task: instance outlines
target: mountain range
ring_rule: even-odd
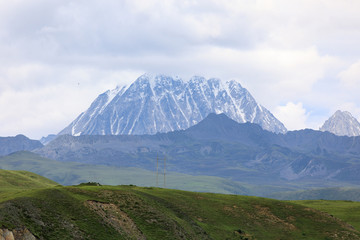
[[[40,141],[31,140],[22,135],[0,139],[0,156],[26,150],[41,155],[17,154],[2,158],[0,168],[19,169],[17,163],[27,170],[34,171],[66,184],[74,184],[83,179],[112,172],[112,176],[125,171],[142,173],[150,179],[159,161],[166,164],[166,171],[170,171],[176,179],[191,179],[178,188],[184,189],[193,189],[193,182],[209,179],[221,189],[224,185],[232,193],[253,193],[263,196],[271,191],[264,190],[264,186],[281,191],[309,189],[313,187],[356,187],[360,177],[360,136],[360,124],[350,113],[338,111],[326,121],[321,131],[309,130],[289,131],[267,110],[256,102],[249,92],[235,81],[222,82],[218,79],[206,79],[202,77],[194,77],[186,82],[177,77],[144,74],[128,87],[117,88],[102,94],[91,104],[90,108],[57,135],[50,135]],[[57,162],[50,163],[51,159],[67,163],[64,177],[48,170],[48,166],[62,166]],[[160,170],[165,171],[164,167],[160,163]],[[94,165],[106,165],[106,168],[100,167]],[[43,166],[39,171],[39,161]],[[255,186],[261,186],[257,190],[253,190]],[[116,167],[116,171],[109,170]]]
[[[0,168],[32,171],[65,184],[76,184],[87,179],[114,184],[135,183],[144,186],[155,186],[154,174],[158,161],[160,173],[164,170],[163,164],[166,159],[166,169],[170,186],[181,189],[248,194],[261,196],[294,196],[290,194],[284,195],[277,195],[277,192],[333,187],[357,187],[360,174],[360,137],[337,136],[329,132],[310,130],[290,131],[285,134],[278,134],[264,130],[258,124],[246,123],[240,124],[223,114],[210,114],[205,119],[188,129],[150,135],[84,135],[80,136],[60,135],[44,147],[39,141],[30,140],[24,136],[8,138],[8,144],[1,144],[2,148],[13,149],[3,154],[24,150],[23,141],[35,144],[27,149],[43,156],[19,152],[1,158]],[[350,193],[346,192],[349,197],[343,196],[343,199],[354,199]]]
[[[133,135],[154,134],[186,129],[196,124],[202,120],[210,113],[224,113],[229,117],[239,123],[249,122],[258,124],[264,129],[276,133],[286,133],[287,129],[271,112],[256,102],[252,95],[235,80],[225,82],[216,78],[207,79],[197,75],[186,81],[176,76],[143,74],[130,85],[116,88],[99,95],[85,112],[81,113],[75,120],[58,134],[63,135],[69,134],[74,136],[85,135]],[[340,136],[360,136],[360,123],[349,112],[337,110],[323,125],[319,130],[330,132]],[[50,135],[39,140],[45,145],[56,137],[57,135]]]
[[[161,132],[167,132],[189,128],[202,120],[210,113],[224,113],[232,119],[240,123],[250,122],[259,124],[264,129],[277,133],[285,133],[287,128],[264,107],[257,103],[250,93],[235,80],[224,82],[217,78],[206,79],[200,76],[194,76],[189,81],[185,81],[178,77],[144,74],[129,86],[115,88],[99,95],[87,110],[79,115],[72,123],[59,133],[59,135],[69,134],[74,136],[85,135],[131,135],[154,134]]]
[[[153,171],[155,170],[157,158],[164,159],[166,156],[166,170],[194,175],[204,175],[221,177],[235,181],[240,181],[255,184],[265,184],[281,186],[299,184],[303,186],[316,186],[320,187],[335,186],[354,186],[360,181],[360,137],[337,136],[332,133],[312,130],[289,131],[285,134],[278,134],[264,130],[258,124],[246,123],[240,124],[223,114],[209,114],[209,116],[196,125],[188,129],[166,133],[160,133],[153,135],[123,135],[117,136],[85,135],[81,136],[61,135],[44,147],[33,151],[43,156],[60,161],[73,161],[90,164],[98,164],[121,167],[136,167]]]

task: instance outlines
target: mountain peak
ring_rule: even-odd
[[[332,115],[337,116],[342,116],[351,117],[352,118],[353,117],[351,113],[347,111],[344,111],[338,110]]]
[[[217,126],[221,126],[238,125],[238,123],[227,116],[226,114],[222,113],[216,114],[218,113],[209,113],[207,117],[202,120],[197,124],[191,127],[192,128],[197,128],[201,127],[205,125],[209,126],[212,128],[216,128]]]
[[[211,113],[224,113],[230,118],[239,123],[251,122],[259,124],[264,129],[278,133],[285,133],[287,128],[266,109],[260,106],[246,89],[241,87],[240,83],[233,81],[223,82],[219,79],[213,78],[207,79],[201,76],[194,76],[187,81],[183,81],[180,77],[161,74],[154,74],[146,73],[137,78],[130,86],[116,89],[102,94],[93,102],[88,110],[83,113],[59,134],[84,135],[92,135],[149,134],[154,134],[158,132],[167,132],[177,130],[186,129],[198,123]]]
[[[350,112],[346,111],[337,110],[328,120],[326,120],[322,127],[321,126],[320,131],[327,131],[340,136],[359,136],[360,134],[360,123],[356,120],[358,119],[354,118]]]
[[[187,136],[197,139],[209,140],[214,141],[235,142],[250,146],[250,145],[255,146],[263,145],[263,146],[267,145],[270,139],[276,139],[279,135],[262,129],[262,127],[257,124],[252,123],[248,122],[244,123],[239,123],[233,120],[227,116],[223,113],[219,114],[210,113],[208,116],[197,124],[184,131]]]
[[[171,84],[172,81],[183,81],[180,77],[176,75],[173,76],[162,74],[146,73],[142,75],[134,82],[141,81],[144,83],[144,82],[148,82],[152,87],[159,85],[166,85]]]

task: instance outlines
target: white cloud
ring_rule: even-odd
[[[19,134],[21,133],[38,139],[51,133],[57,133],[65,127],[83,111],[87,109],[95,98],[101,93],[118,85],[128,85],[131,81],[142,73],[129,71],[111,71],[81,68],[67,68],[55,69],[49,66],[43,65],[38,65],[34,66],[19,66],[19,73],[10,69],[5,77],[13,81],[6,81],[12,84],[4,85],[0,90],[0,107],[1,111],[0,120],[0,136],[5,136]],[[47,75],[40,78],[43,81],[35,82],[39,76],[39,72]],[[25,82],[30,79],[33,82]]]
[[[356,88],[358,91],[360,88],[360,61],[358,61],[349,66],[349,68],[339,73],[338,76],[340,79],[342,84],[346,87],[352,89]]]
[[[328,56],[320,56],[317,51],[313,48],[298,50],[285,50],[281,49],[265,48],[250,50],[241,50],[213,47],[207,47],[193,54],[190,59],[184,58],[183,62],[189,65],[186,71],[205,75],[216,76],[227,79],[232,78],[238,79],[254,96],[262,104],[271,109],[277,106],[281,102],[291,99],[298,100],[297,97],[307,94],[312,91],[313,85],[318,81],[324,77],[326,72],[337,64],[337,60]]]
[[[182,1],[141,0],[107,1],[83,0],[76,1],[64,0],[15,0],[0,2],[0,103],[2,131],[0,135],[11,133],[10,129],[18,129],[37,137],[45,132],[55,132],[63,127],[88,106],[97,95],[107,89],[113,88],[123,80],[132,81],[143,72],[157,72],[180,75],[186,78],[196,74],[227,79],[234,78],[240,80],[261,104],[273,111],[283,102],[302,102],[307,109],[305,125],[309,127],[333,108],[344,103],[359,103],[358,90],[360,65],[357,61],[359,56],[360,28],[360,1],[261,0],[256,1],[214,0]],[[8,107],[9,102],[29,104],[21,112]],[[288,104],[282,107],[301,109],[298,104]],[[46,99],[50,106],[39,105],[39,99]],[[37,116],[36,121],[29,120],[30,110]],[[344,63],[354,63],[344,71]],[[79,82],[82,90],[75,92]],[[62,90],[62,95],[53,89]],[[305,126],[298,123],[299,128]]]
[[[303,129],[307,126],[306,122],[308,117],[308,112],[307,114],[306,110],[301,102],[297,103],[289,102],[286,105],[282,106],[278,106],[275,110],[274,114],[278,119],[284,123],[285,127],[289,130]]]

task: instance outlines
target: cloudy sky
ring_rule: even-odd
[[[268,109],[290,129],[317,128],[337,109],[347,110],[360,120],[360,0],[304,0],[300,1],[276,0],[202,0],[195,1],[149,0],[78,0],[74,1],[62,0],[0,0],[0,136],[11,136],[21,133],[35,139],[60,131],[82,112],[86,110],[94,99],[101,93],[116,86],[130,83],[145,72],[178,75],[186,79],[194,75],[220,78],[224,80],[235,79],[250,91],[257,101]]]

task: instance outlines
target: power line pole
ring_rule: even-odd
[[[158,163],[159,159],[157,154],[157,159],[156,172],[156,187],[158,187]]]
[[[166,188],[166,156],[164,156],[164,188]]]

